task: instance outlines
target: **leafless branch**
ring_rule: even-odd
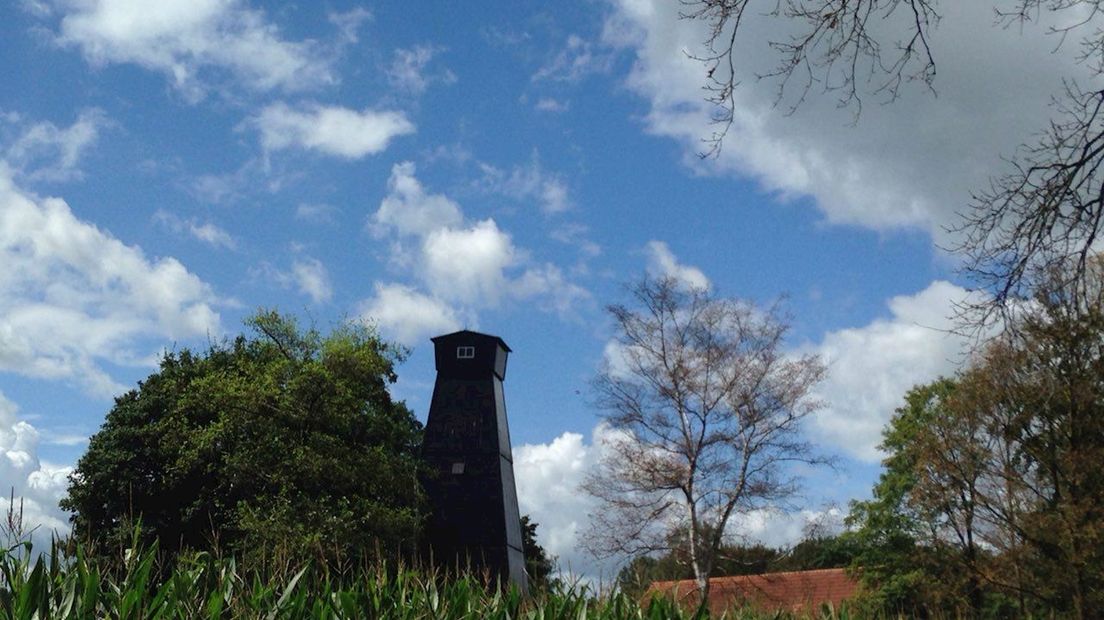
[[[765,311],[738,300],[714,297],[705,290],[689,289],[673,279],[644,279],[632,288],[633,306],[614,305],[608,309],[617,329],[618,359],[610,361],[594,381],[594,391],[612,436],[601,448],[601,466],[588,477],[583,489],[601,501],[601,509],[595,513],[584,543],[597,555],[648,553],[671,549],[677,540],[687,540],[691,565],[703,588],[732,516],[783,501],[795,494],[799,485],[789,470],[790,463],[825,463],[800,434],[800,422],[820,406],[809,398],[810,389],[823,378],[826,369],[817,356],[793,357],[782,354],[788,323],[776,307]]]
[[[796,90],[796,95],[787,108],[791,114],[815,88],[836,97],[839,106],[853,109],[856,120],[861,112],[864,94],[868,92],[886,102],[896,100],[905,82],[919,81],[932,91],[936,72],[935,56],[929,42],[930,32],[941,18],[935,9],[936,0],[776,0],[772,9],[765,3],[762,15],[800,24],[797,33],[785,39],[770,41],[769,45],[779,56],[778,65],[756,78],[777,80],[776,104],[781,103],[788,92]],[[703,139],[708,148],[702,153],[703,157],[719,155],[723,141],[733,122],[736,104],[735,93],[740,83],[737,49],[741,28],[752,7],[752,0],[680,0],[684,8],[680,17],[707,22],[706,52],[693,58],[702,62],[706,71],[707,101],[715,105],[712,120],[716,128],[710,137]],[[890,22],[903,28],[893,41],[882,40],[883,32],[895,30],[876,27],[877,22]]]

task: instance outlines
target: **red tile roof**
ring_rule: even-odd
[[[784,610],[793,612],[814,611],[826,602],[838,607],[843,600],[852,596],[859,584],[847,575],[844,568],[805,571],[770,573],[746,576],[715,577],[710,579],[709,607],[712,614],[717,615],[736,606],[749,605],[766,610]],[[698,599],[695,580],[653,582],[646,595],[661,593],[666,594],[685,604],[697,606]]]

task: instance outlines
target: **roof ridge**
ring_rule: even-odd
[[[823,568],[802,570],[784,571],[738,575],[729,575],[709,577],[710,581],[724,580],[747,579],[758,577],[793,575],[816,573],[845,572],[847,569],[842,567],[834,568]],[[683,579],[654,581],[651,587],[655,587],[661,584],[672,584],[697,581],[692,578]]]

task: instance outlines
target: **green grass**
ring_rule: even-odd
[[[597,595],[583,587],[524,598],[514,589],[487,588],[475,578],[441,579],[423,572],[377,566],[336,574],[309,566],[283,566],[277,570],[245,571],[231,558],[221,558],[202,552],[178,561],[170,571],[158,566],[156,548],[126,551],[119,567],[109,571],[101,569],[78,549],[72,557],[64,556],[55,542],[48,553],[40,553],[24,542],[0,550],[0,620],[64,619],[216,619],[235,618],[286,619],[304,618],[337,619],[441,619],[480,618],[497,619],[646,620],[707,618],[662,599],[645,605],[620,594]],[[734,610],[723,617],[741,620],[784,617],[773,614],[763,615],[750,610]],[[820,617],[845,620],[848,616],[827,610]]]

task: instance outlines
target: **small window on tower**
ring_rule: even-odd
[[[465,466],[465,462],[453,462],[451,470],[452,474],[457,475],[464,473]]]
[[[475,346],[459,346],[457,349],[457,359],[473,359],[475,356]]]

